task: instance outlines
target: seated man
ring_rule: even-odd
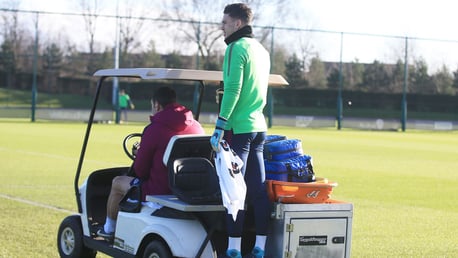
[[[145,127],[133,166],[136,177],[126,176],[118,176],[113,179],[111,191],[107,203],[107,216],[103,229],[98,230],[97,235],[109,240],[111,240],[114,234],[119,208],[119,203],[128,191],[132,183],[137,181],[137,177],[141,182],[142,196],[143,201],[146,195],[160,195],[171,194],[168,183],[168,174],[167,169],[162,161],[163,156],[168,143],[171,137],[175,135],[188,134],[204,134],[204,131],[199,122],[194,119],[191,111],[176,102],[176,92],[172,89],[168,87],[162,87],[154,92],[152,103],[153,114],[150,118],[151,123]]]

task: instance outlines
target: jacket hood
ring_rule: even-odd
[[[154,115],[150,116],[151,123],[159,123],[171,129],[176,130],[184,130],[188,127],[193,125],[195,120],[191,111],[184,106],[177,103],[173,103],[168,105],[162,110]]]

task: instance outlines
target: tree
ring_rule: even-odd
[[[171,52],[167,57],[165,61],[165,64],[166,68],[183,68],[182,65],[183,67],[182,61],[181,54],[177,52]]]
[[[304,77],[304,67],[303,62],[299,59],[295,53],[293,55],[289,57],[287,61],[285,63],[285,74],[286,78],[289,83],[289,87],[294,88],[299,88],[307,86],[308,84]]]
[[[431,78],[428,73],[428,68],[427,64],[424,59],[420,58],[414,62],[414,68],[411,72],[410,71],[412,80],[411,83],[412,84],[410,88],[411,88],[413,92],[425,94],[429,94],[434,93],[434,88],[432,87],[432,83]]]
[[[114,63],[114,54],[113,56],[114,51],[113,47],[109,46],[110,47],[105,47],[105,50],[101,53],[97,53],[96,56],[95,60],[93,62],[94,67],[96,70],[104,68],[111,67]]]
[[[157,53],[154,41],[150,40],[148,47],[149,46],[147,50],[142,53],[143,59],[142,67],[164,67],[165,63],[163,59],[162,61],[161,54]]]
[[[432,84],[435,89],[435,93],[441,94],[454,95],[455,93],[453,87],[453,79],[454,79],[452,75],[448,69],[444,64],[439,71],[432,76],[431,81],[432,79]]]
[[[62,64],[63,54],[57,44],[52,43],[46,47],[43,54],[43,68],[45,71],[45,80],[44,84],[50,92],[58,90],[57,81],[57,77],[59,76],[59,72]]]
[[[325,67],[323,63],[318,56],[311,59],[311,64],[310,62],[309,70],[306,77],[308,81],[310,86],[314,88],[322,89],[326,88],[327,84],[327,80],[325,71]]]
[[[327,84],[329,88],[333,89],[337,89],[339,88],[340,78],[340,73],[338,69],[334,68],[332,68],[331,72],[330,72],[328,77],[327,78]],[[341,79],[345,79],[344,77]]]
[[[220,50],[222,49],[223,43],[218,41],[222,38],[222,33],[219,27],[216,23],[214,24],[203,23],[202,21],[216,21],[221,19],[216,19],[216,14],[221,12],[222,1],[215,1],[209,2],[194,0],[190,1],[184,0],[171,1],[163,0],[164,11],[162,15],[163,18],[179,21],[178,27],[176,22],[170,23],[171,27],[177,26],[176,29],[179,33],[175,33],[176,41],[179,42],[191,42],[196,44],[198,55],[203,58],[204,62],[200,65],[204,66],[209,61],[209,57],[214,47],[220,42]],[[194,48],[191,44],[189,47]]]
[[[286,48],[281,46],[277,46],[274,51],[272,57],[272,53],[271,56],[271,61],[272,59],[271,66],[271,73],[276,74],[280,74],[284,75],[286,70],[286,68],[285,64],[287,59],[288,52]]]
[[[454,79],[453,82],[453,87],[455,90],[455,92],[458,92],[458,68],[457,70],[453,72]]]
[[[98,0],[80,0],[80,8],[81,8],[88,39],[89,57],[89,61],[87,65],[87,69],[86,74],[92,74],[96,70],[94,57],[95,49],[95,35],[97,26],[97,22],[99,10]]]
[[[318,52],[315,51],[311,39],[313,34],[303,31],[302,31],[295,33],[299,35],[294,37],[295,41],[290,48],[293,48],[292,52],[298,53],[300,59],[303,63],[305,68],[306,67],[310,66],[311,60],[312,57],[318,56]],[[303,14],[301,14],[295,19],[303,19]],[[308,23],[304,21],[304,23],[308,24]]]
[[[0,64],[6,73],[7,80],[6,84],[7,88],[9,88],[13,87],[15,79],[16,69],[16,56],[14,51],[13,44],[10,40],[6,40],[2,43],[1,47],[0,60]]]
[[[124,5],[120,9],[121,11],[119,15],[121,15],[119,24],[120,36],[120,54],[121,58],[120,62],[124,64],[123,66],[128,66],[127,62],[129,61],[127,57],[141,46],[141,36],[140,38],[141,31],[144,25],[145,20],[140,17],[146,17],[150,16],[153,11],[152,8],[146,8],[149,6],[154,6],[151,1],[147,2],[143,1],[141,2],[133,0],[124,0]]]
[[[173,1],[163,0],[163,10],[165,10],[162,17],[166,19],[170,19],[181,22],[176,28],[180,33],[176,33],[177,41],[196,43],[198,55],[203,59],[203,63],[199,63],[201,67],[205,67],[212,66],[212,62],[211,55],[215,55],[218,51],[222,52],[224,48],[223,35],[220,26],[220,22],[222,18],[224,7],[228,1],[218,0],[212,1],[190,0],[177,0]],[[246,3],[254,10],[254,21],[262,20],[264,14],[266,9],[274,7],[277,13],[273,18],[269,16],[269,22],[273,24],[283,18],[282,11],[289,1],[281,0],[273,0],[268,2],[261,0],[244,0],[240,1]],[[269,29],[263,29],[259,31],[262,35],[255,35],[262,43],[272,31]],[[171,26],[176,26],[176,24],[171,24]]]
[[[345,89],[355,89],[359,87],[363,81],[363,76],[365,68],[364,64],[360,63],[358,59],[356,59],[350,63],[350,69],[344,73],[344,81]],[[343,67],[347,67],[349,66],[345,66]]]
[[[398,59],[392,72],[390,87],[389,88],[390,92],[395,92],[399,93],[403,91],[405,74],[405,66],[403,61],[399,59]]]
[[[52,43],[46,47],[44,51],[44,55],[43,68],[47,70],[56,71],[54,70],[59,70],[62,64],[63,53],[59,47],[56,43]]]
[[[0,63],[3,67],[7,74],[7,87],[13,87],[15,84],[17,71],[20,69],[19,63],[20,65],[19,56],[20,56],[23,43],[24,33],[19,23],[19,19],[18,12],[3,12],[2,15],[3,27],[1,33],[4,41],[1,46],[1,58]],[[11,0],[7,2],[5,0],[5,4],[9,6],[9,8],[13,10],[17,10],[18,6],[20,5],[20,1],[16,0]]]
[[[82,75],[87,75],[87,63],[84,57],[83,53],[77,50],[77,48],[75,44],[67,42],[64,48],[64,56],[62,68],[61,70],[62,76],[78,78]]]
[[[385,65],[377,60],[373,60],[375,61],[371,64],[367,65],[365,71],[364,69],[362,84],[360,88],[365,91],[376,92],[382,92],[386,91],[388,87],[390,82],[390,78]]]

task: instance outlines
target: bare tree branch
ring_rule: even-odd
[[[94,53],[95,37],[96,30],[97,26],[97,20],[99,11],[98,0],[80,0],[80,7],[82,11],[83,18],[85,23],[85,27],[88,34],[89,39],[88,40],[89,53],[92,54]]]
[[[148,2],[141,2],[141,5],[137,4],[140,2],[133,0],[124,0],[123,6],[119,9],[122,10],[119,14],[121,16],[120,27],[121,48],[121,52],[124,57],[128,54],[137,49],[141,46],[141,39],[140,34],[145,23],[145,19],[139,18],[137,17],[146,17],[152,12],[151,8],[145,8],[145,6],[153,6],[152,1]]]
[[[210,61],[209,56],[214,55],[216,51],[223,51],[224,45],[222,37],[223,35],[220,29],[220,22],[223,15],[223,11],[227,1],[218,0],[210,2],[195,0],[190,1],[184,0],[179,0],[171,1],[163,0],[164,10],[171,10],[163,12],[163,17],[183,21],[183,25],[178,27],[178,29],[183,37],[182,39],[196,44],[198,53],[208,62]],[[281,20],[287,12],[288,0],[274,0],[269,2],[261,0],[246,0],[240,2],[245,2],[252,8],[254,15],[254,23],[261,22],[263,18],[272,25],[276,22]],[[262,43],[270,36],[271,29],[262,29],[259,39]],[[266,18],[265,15],[270,15],[272,9],[274,9],[275,16]]]

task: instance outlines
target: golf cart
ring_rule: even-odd
[[[113,241],[107,241],[96,236],[97,230],[104,224],[106,213],[106,205],[113,178],[120,175],[124,175],[129,171],[129,167],[102,168],[91,173],[80,186],[79,180],[102,85],[108,77],[133,77],[145,80],[182,80],[198,82],[200,87],[196,87],[194,115],[198,120],[200,112],[205,83],[210,82],[221,83],[223,72],[177,69],[149,68],[100,69],[93,75],[99,77],[93,104],[90,114],[74,181],[74,188],[79,213],[67,217],[61,222],[57,237],[58,252],[61,257],[95,257],[98,251],[114,257],[154,257],[161,258],[184,257],[194,257],[215,258],[225,251],[227,238],[225,231],[224,218],[225,210],[221,204],[212,202],[189,203],[174,195],[147,196],[146,201],[135,211],[121,209],[118,215],[116,229]],[[314,251],[313,257],[349,257],[351,233],[352,205],[347,203],[317,204],[285,204],[277,201],[273,206],[272,221],[270,226],[266,253],[266,257],[306,257],[310,250]],[[212,151],[209,143],[210,135],[184,135],[172,137],[164,154],[163,161],[169,170],[169,184],[177,188],[195,189],[206,186],[216,176],[212,162]],[[126,136],[123,142],[124,151],[132,160],[135,156],[126,145],[129,140],[142,135],[138,133],[133,133]],[[287,85],[286,81],[279,75],[270,75],[269,86]],[[182,177],[176,176],[176,161],[185,162],[182,167],[194,165],[197,169],[184,169]],[[249,244],[254,238],[254,231],[248,227],[243,237],[249,241],[242,249],[250,250]],[[208,165],[202,166],[203,162]]]

